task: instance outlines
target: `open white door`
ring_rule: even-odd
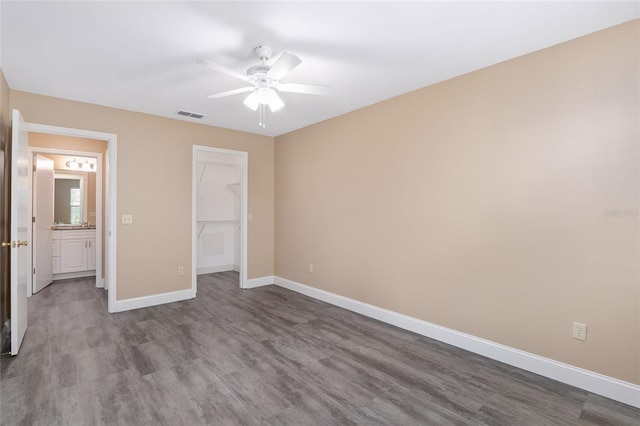
[[[12,122],[11,179],[10,235],[11,240],[10,271],[11,297],[11,311],[10,315],[11,327],[11,355],[17,354],[27,329],[27,285],[31,262],[31,251],[28,246],[28,227],[32,225],[28,213],[29,193],[28,180],[29,166],[28,151],[28,134],[23,118],[18,110],[13,110]]]
[[[53,282],[53,267],[52,262],[53,254],[52,252],[53,242],[51,226],[54,218],[53,210],[54,202],[53,198],[54,192],[54,161],[40,154],[36,154],[34,163],[35,167],[33,185],[34,189],[33,196],[33,209],[35,220],[33,224],[33,263],[34,267],[33,286],[33,293],[35,294]]]

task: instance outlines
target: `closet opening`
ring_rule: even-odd
[[[247,202],[247,172],[248,156],[246,152],[199,146],[194,146],[193,152],[192,221],[192,290],[194,298],[197,291],[198,276],[214,274],[219,278],[236,282],[242,288],[246,288],[247,272],[246,228],[247,218],[246,208]]]

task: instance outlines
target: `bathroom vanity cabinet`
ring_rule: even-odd
[[[53,267],[54,279],[87,276],[95,275],[96,265],[96,229],[80,229],[78,230],[57,230],[53,231]],[[71,274],[69,275],[56,277],[55,274]]]

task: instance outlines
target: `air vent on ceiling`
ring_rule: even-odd
[[[198,119],[203,119],[201,118],[205,117],[205,114],[198,113],[182,110],[178,110],[177,113],[178,114],[180,115]]]

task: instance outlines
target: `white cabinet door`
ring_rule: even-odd
[[[88,239],[87,258],[87,270],[96,270],[96,239],[90,239],[89,241]]]
[[[60,272],[63,273],[85,271],[87,270],[87,239],[76,239],[74,240],[61,240],[61,261]]]
[[[52,273],[55,274],[60,273],[61,262],[60,264],[61,243],[59,239],[54,239],[52,245]],[[60,238],[58,237],[60,236],[55,233],[60,231],[54,231],[54,237]]]

